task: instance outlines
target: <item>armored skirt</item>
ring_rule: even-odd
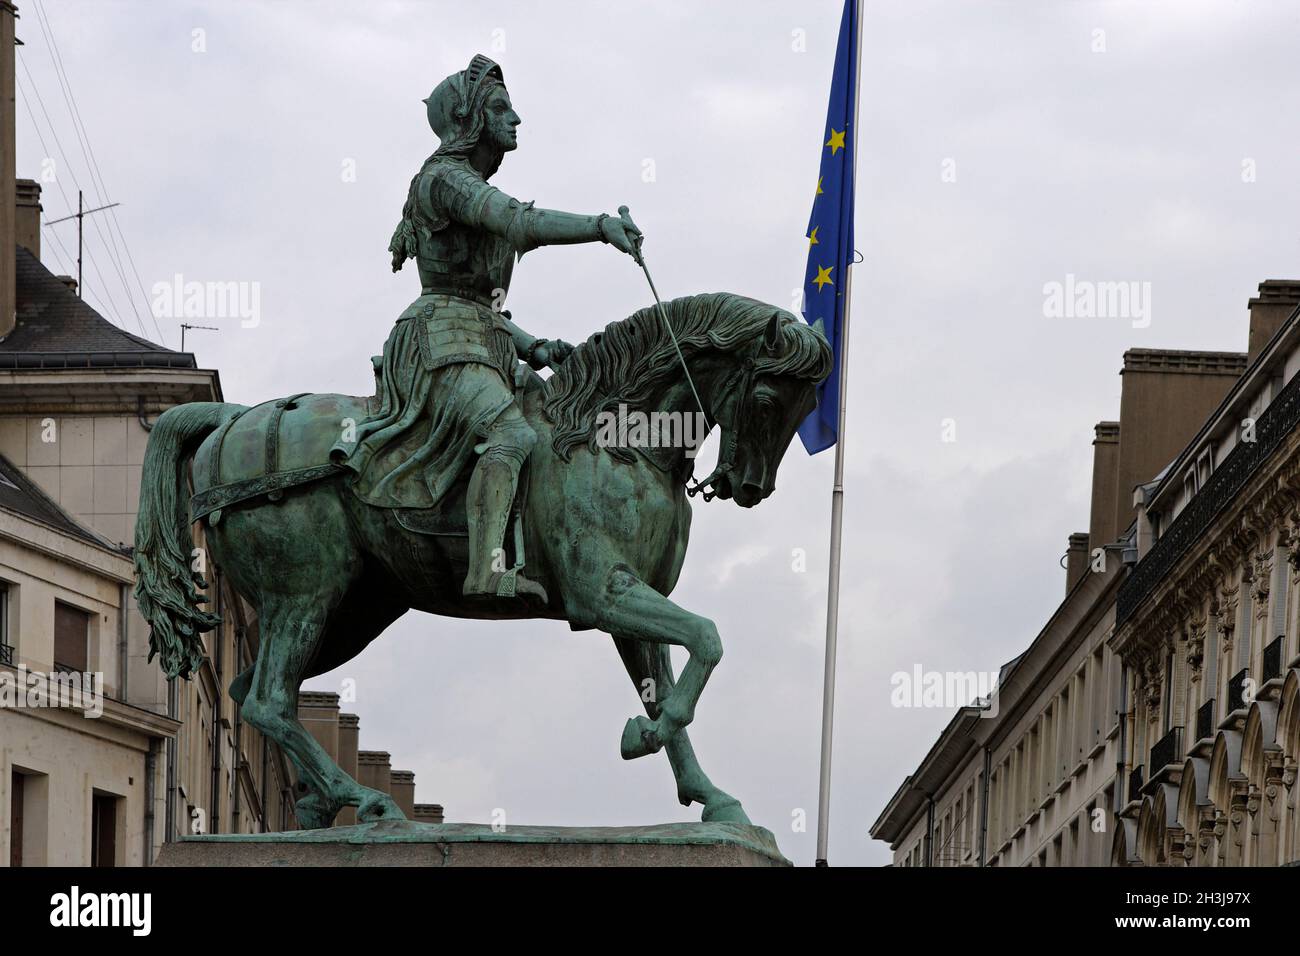
[[[332,458],[355,471],[354,490],[364,501],[380,507],[427,508],[435,507],[467,467],[493,422],[512,404],[516,355],[511,337],[494,311],[475,301],[445,294],[424,294],[403,312],[385,344],[377,394],[379,408],[372,416],[356,424],[354,437],[345,426],[343,439],[332,449]]]

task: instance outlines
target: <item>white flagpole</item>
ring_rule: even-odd
[[[842,533],[844,457],[848,374],[848,354],[854,250],[850,250],[850,264],[846,271],[842,319],[839,341],[839,400],[832,499],[821,747],[816,866],[827,866],[831,767]],[[852,137],[853,183],[856,201],[856,177],[859,136],[861,59],[862,49],[863,0],[854,0],[856,20],[854,110]]]

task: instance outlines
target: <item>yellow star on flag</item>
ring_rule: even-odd
[[[818,267],[818,273],[814,280],[818,288],[820,292],[825,284],[834,284],[830,278],[830,273],[834,267]]]
[[[835,131],[832,126],[830,137],[825,145],[831,147],[833,157],[838,149],[845,148],[845,131]]]
[[[819,241],[817,237],[817,232],[819,227],[813,227],[811,233],[808,237],[810,249],[812,245],[819,244]]]
[[[816,195],[822,195],[824,191],[822,187],[822,184],[824,177],[819,177],[816,191]]]

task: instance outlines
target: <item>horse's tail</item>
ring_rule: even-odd
[[[135,594],[139,610],[150,626],[150,661],[157,654],[167,677],[187,677],[199,668],[205,654],[201,634],[219,625],[220,617],[198,609],[205,600],[198,590],[208,587],[199,572],[194,570],[187,490],[189,460],[199,442],[239,409],[237,405],[204,402],[179,405],[165,411],[156,422],[150,434],[143,463],[139,507],[135,527],[134,563],[136,574]]]

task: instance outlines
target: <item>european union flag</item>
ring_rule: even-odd
[[[811,324],[821,320],[834,355],[834,366],[828,378],[817,390],[818,406],[800,426],[799,435],[809,453],[814,454],[832,446],[838,439],[841,374],[845,357],[840,350],[845,322],[847,271],[854,257],[853,216],[855,159],[853,152],[858,48],[857,2],[846,0],[840,27],[816,192],[807,235],[809,250],[804,286],[803,318]]]

